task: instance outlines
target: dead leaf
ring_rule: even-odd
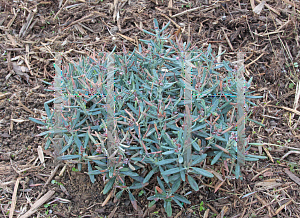
[[[28,68],[24,66],[20,66],[15,63],[13,63],[13,69],[18,75],[18,73],[22,73],[29,72],[29,69]]]
[[[7,138],[8,137],[12,137],[7,133],[2,133],[4,134],[0,134],[1,137],[6,137]]]
[[[263,175],[264,177],[273,176],[273,172],[265,172]]]
[[[24,66],[20,66],[15,63],[12,63],[13,69],[15,73],[26,78],[26,79],[28,83],[29,77],[30,76],[26,73],[30,71],[29,70],[28,68]]]
[[[18,123],[21,123],[24,122],[29,120],[17,119],[12,119],[10,120]]]
[[[300,178],[299,178],[293,174],[290,170],[286,168],[285,171],[285,172],[290,178],[291,179],[296,183],[299,185],[300,185]]]
[[[250,3],[251,5],[253,11],[255,7],[255,3],[254,0],[250,0]]]
[[[261,3],[257,5],[253,10],[254,13],[259,14],[260,14],[265,5],[266,2],[265,1],[261,1],[263,2],[259,2]]]
[[[282,183],[274,182],[276,181],[272,181],[268,182],[264,181],[263,182],[259,182],[255,184],[255,186],[258,190],[262,190],[271,189],[278,187],[282,185]]]
[[[45,160],[44,159],[44,155],[43,150],[41,146],[37,146],[39,147],[37,149],[39,158],[42,164],[45,166],[44,162]]]
[[[163,193],[162,189],[157,186],[155,186],[156,189],[160,194]]]

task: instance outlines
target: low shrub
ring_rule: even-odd
[[[191,202],[177,192],[183,183],[188,183],[195,192],[199,190],[197,179],[201,177],[214,177],[213,170],[207,166],[218,163],[231,164],[231,170],[226,175],[235,174],[235,178],[241,178],[240,166],[246,161],[255,161],[263,157],[246,154],[248,148],[239,148],[237,139],[244,130],[238,130],[243,120],[247,118],[247,110],[252,103],[248,100],[253,97],[247,90],[250,86],[251,80],[247,82],[237,75],[242,69],[234,68],[227,62],[218,63],[210,46],[204,51],[189,43],[182,42],[166,31],[168,24],[161,29],[155,19],[153,32],[144,31],[151,39],[142,41],[134,51],[127,51],[124,46],[122,53],[113,52],[109,53],[101,52],[98,56],[92,55],[82,59],[77,63],[73,63],[61,71],[61,98],[64,106],[61,111],[50,110],[49,104],[57,101],[58,97],[44,103],[47,116],[40,119],[30,118],[47,130],[38,135],[47,138],[46,148],[53,145],[60,155],[58,159],[76,163],[80,171],[83,164],[87,164],[89,178],[94,184],[96,175],[102,175],[105,182],[103,193],[113,192],[118,200],[127,191],[133,207],[137,210],[137,202],[131,191],[135,189],[142,189],[151,182],[155,194],[149,197],[150,206],[160,199],[164,200],[164,207],[169,217],[172,213],[171,203],[175,201],[180,207]],[[56,135],[62,138],[60,143],[54,140]],[[241,103],[245,118],[240,116]],[[57,114],[63,120],[58,125]],[[246,89],[242,96],[240,91]],[[246,142],[244,135],[240,137]]]

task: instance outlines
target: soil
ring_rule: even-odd
[[[0,193],[1,217],[9,217],[10,208],[16,217],[29,211],[33,204],[49,191],[54,191],[54,195],[38,207],[35,213],[28,217],[167,217],[161,201],[149,209],[147,197],[138,190],[133,193],[138,202],[138,210],[134,209],[126,195],[116,201],[113,196],[103,205],[108,195],[101,194],[104,184],[101,177],[96,177],[96,181],[93,185],[86,174],[74,171],[73,165],[57,161],[52,149],[44,150],[45,140],[41,137],[35,137],[41,131],[36,124],[28,120],[29,117],[39,118],[44,115],[44,103],[54,96],[45,90],[47,86],[43,81],[51,82],[55,73],[53,65],[55,52],[62,51],[64,64],[77,60],[79,56],[101,51],[110,51],[115,45],[120,52],[123,46],[132,50],[139,40],[148,37],[140,29],[151,31],[155,17],[161,26],[171,20],[170,28],[173,33],[181,35],[183,40],[190,40],[198,46],[205,49],[210,43],[216,55],[223,50],[222,60],[236,61],[238,51],[244,52],[245,58],[246,79],[253,77],[252,89],[256,95],[264,97],[253,101],[258,105],[254,107],[250,118],[257,122],[248,122],[246,132],[250,142],[263,142],[264,146],[253,146],[249,152],[268,156],[268,160],[256,162],[248,162],[242,169],[244,180],[226,179],[219,189],[214,192],[220,181],[216,178],[199,181],[200,192],[193,192],[186,197],[193,203],[182,208],[173,205],[173,217],[300,217],[299,167],[300,135],[299,126],[300,114],[298,105],[300,85],[299,75],[300,61],[299,36],[300,4],[299,0],[267,1],[258,15],[255,11],[263,4],[253,0],[229,1],[195,0],[145,0],[141,1],[129,0],[82,0],[24,1],[2,0],[0,4],[0,50],[1,54],[0,69]],[[38,152],[42,148],[45,158],[45,165],[40,163]],[[187,194],[190,190],[186,187],[181,190]],[[221,166],[215,166],[215,171],[219,170]],[[59,175],[65,165],[64,171]]]

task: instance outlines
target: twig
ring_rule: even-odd
[[[289,155],[295,153],[296,154],[300,154],[300,151],[290,151],[284,155],[280,160],[282,160]]]
[[[270,107],[274,107],[281,108],[296,114],[299,115],[300,115],[300,112],[296,110],[286,107],[282,106],[268,105]]]
[[[58,164],[53,171],[47,180],[43,188],[45,188],[50,182],[55,175],[58,169],[61,165],[62,164]]]
[[[264,54],[265,53],[263,53],[258,56],[260,57],[258,57],[254,60],[245,66],[245,68],[247,68],[261,58]]]
[[[299,104],[300,92],[300,82],[299,80],[296,86],[296,89],[294,103],[294,109],[295,111],[298,107],[299,105],[298,102]],[[294,115],[294,113],[292,116],[293,119]]]
[[[254,32],[252,33],[261,37],[268,36],[270,35],[280,33],[285,31],[281,30],[280,31],[278,30],[275,31],[262,34],[259,34]]]
[[[268,145],[280,147],[294,150],[299,150],[300,152],[300,148],[291,147],[274,144],[268,143],[249,143],[249,145],[254,145],[259,146]]]
[[[199,7],[193,8],[179,13],[172,16],[173,18],[179,16],[183,15],[190,12],[196,11],[206,6],[201,6]]]
[[[176,14],[172,16],[172,18],[176,17],[181,16],[187,13],[199,10],[200,8],[202,12],[204,12],[215,8],[219,6],[217,3],[219,2],[217,1],[209,7],[207,8],[206,8],[203,7],[206,7],[207,6],[203,6],[198,7],[184,11]]]
[[[28,15],[26,20],[27,22],[23,24],[23,25],[19,33],[19,37],[21,38],[21,37],[25,36],[26,33],[29,27],[29,26],[31,23],[35,14],[35,12],[30,12]]]
[[[74,25],[78,23],[86,21],[87,19],[95,15],[96,14],[97,14],[99,15],[96,15],[96,17],[101,16],[99,14],[94,12],[88,15],[86,15],[86,16],[74,21],[62,30],[64,31]]]
[[[116,34],[127,40],[133,43],[134,45],[136,41],[133,39],[129,37],[119,33]]]
[[[268,168],[260,172],[251,179],[251,181],[255,180],[258,176],[263,174],[265,172],[269,170],[271,170],[271,168]]]
[[[17,16],[18,12],[15,11],[15,8],[13,8],[14,17],[10,20],[6,28],[9,29],[13,23]]]
[[[34,115],[36,114],[33,112],[23,104],[22,105],[21,101],[19,101],[19,105],[23,107],[25,111],[26,111]]]
[[[226,33],[224,29],[224,27],[222,27],[222,30],[224,34],[226,40],[232,51],[234,51],[234,49]]]
[[[66,5],[67,4],[69,0],[66,0],[66,2],[64,4],[55,15],[52,19],[53,22],[55,19]]]
[[[166,15],[162,13],[161,14],[161,15],[168,19],[170,21],[178,28],[180,28],[180,25],[179,25],[174,21]]]

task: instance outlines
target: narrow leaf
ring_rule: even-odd
[[[165,159],[167,160],[163,160],[156,162],[156,165],[164,165],[177,161],[177,159]]]
[[[110,179],[104,188],[103,193],[103,194],[107,194],[113,186],[114,182],[115,182],[116,176],[114,176],[114,177]]]
[[[198,184],[196,182],[190,175],[188,175],[188,179],[189,183],[194,190],[197,191],[199,190]]]
[[[174,169],[170,169],[163,172],[162,175],[168,175],[180,172],[180,169],[178,168],[172,168]]]
[[[194,173],[203,175],[204,176],[211,178],[215,176],[211,173],[203,169],[198,168],[194,167],[190,167],[192,168]]]

